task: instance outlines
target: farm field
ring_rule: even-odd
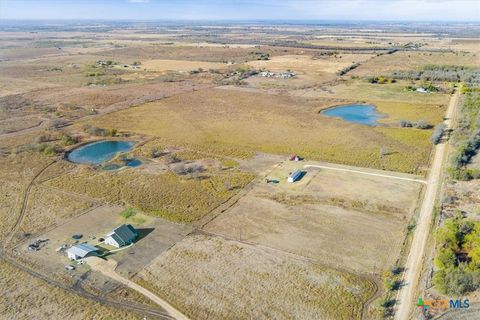
[[[370,281],[357,276],[323,267],[301,258],[288,254],[206,235],[196,235],[188,237],[160,256],[148,267],[134,278],[136,282],[150,289],[168,301],[185,314],[202,318],[207,316],[211,319],[226,319],[234,317],[238,319],[305,318],[340,319],[361,319],[362,304],[373,292],[373,285]]]
[[[306,168],[305,175],[300,181],[294,184],[286,183],[285,178],[289,172],[302,167],[289,163],[284,163],[271,171],[267,179],[281,181],[276,184],[260,183],[235,205],[204,227],[206,231],[234,239],[262,245],[308,257],[321,264],[352,270],[356,272],[380,274],[392,266],[397,258],[405,236],[406,228],[414,212],[421,187],[419,183],[328,169]]]

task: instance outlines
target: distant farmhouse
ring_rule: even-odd
[[[83,244],[78,244],[71,247],[67,250],[67,255],[70,260],[77,260],[82,259],[88,256],[91,256],[96,255],[99,250],[99,249],[86,243],[81,243]]]
[[[279,78],[286,79],[294,77],[296,74],[293,72],[288,71],[286,72],[281,72],[277,73],[269,71],[262,71],[264,72],[260,72],[260,76],[268,78]]]
[[[129,224],[124,224],[114,229],[111,233],[108,233],[105,239],[105,244],[107,244],[119,248],[126,245],[133,243],[138,236],[138,232]]]

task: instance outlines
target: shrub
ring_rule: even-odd
[[[419,129],[428,129],[432,128],[432,125],[426,121],[424,120],[419,120],[421,121],[416,122],[415,127]]]
[[[63,127],[68,124],[68,121],[64,119],[53,119],[55,120],[51,120],[48,126],[50,129],[54,129]]]
[[[61,150],[58,146],[54,145],[52,146],[47,146],[43,151],[44,154],[48,156],[54,156],[61,152]]]
[[[130,207],[120,212],[120,216],[124,218],[124,219],[128,219],[136,215],[136,211],[132,208]]]
[[[360,67],[360,63],[353,63],[353,64],[342,69],[336,74],[340,76],[347,74],[350,71],[358,67],[359,65]]]
[[[74,137],[71,136],[67,134],[63,134],[61,138],[62,143],[64,146],[68,146],[73,145],[77,143],[78,143],[78,138]]]
[[[445,128],[445,124],[441,123],[441,124],[436,125],[434,131],[430,139],[431,143],[435,145],[439,143],[440,142],[443,135],[443,133],[446,127]]]
[[[402,127],[412,127],[413,125],[413,123],[411,121],[407,120],[400,120],[399,124],[401,128]]]
[[[466,265],[462,264],[459,268],[452,269],[445,272],[444,277],[444,289],[446,294],[461,295],[470,292],[474,291],[480,287],[480,273],[478,269],[474,271],[467,269]]]

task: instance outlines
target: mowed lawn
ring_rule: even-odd
[[[304,98],[237,90],[207,89],[179,95],[156,102],[99,117],[88,122],[100,127],[111,127],[121,130],[161,137],[173,144],[210,152],[220,155],[241,158],[248,158],[258,151],[279,154],[298,153],[309,159],[414,173],[421,173],[421,167],[427,164],[431,146],[429,142],[431,131],[425,130],[379,127],[375,128],[350,123],[326,117],[319,113],[320,109],[332,104],[332,100],[341,98],[340,94],[308,100]],[[408,101],[400,100],[403,113],[414,113],[419,109],[424,114],[433,114],[435,119],[440,119],[444,109],[437,106],[439,101],[448,101],[448,96],[431,104],[421,102],[417,105],[408,97]],[[381,113],[394,115],[398,104],[382,104]],[[389,155],[381,160],[380,150],[387,148]],[[402,93],[393,87],[392,94],[402,97]]]

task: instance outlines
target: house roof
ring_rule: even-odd
[[[67,252],[79,257],[82,258],[89,254],[89,253],[98,251],[99,250],[95,247],[86,243],[81,243],[83,244],[78,244],[71,247],[67,250]]]
[[[116,242],[120,244],[124,244],[131,243],[138,235],[137,231],[129,224],[128,225],[124,224],[114,229],[111,233],[107,234],[107,237],[112,237]]]

